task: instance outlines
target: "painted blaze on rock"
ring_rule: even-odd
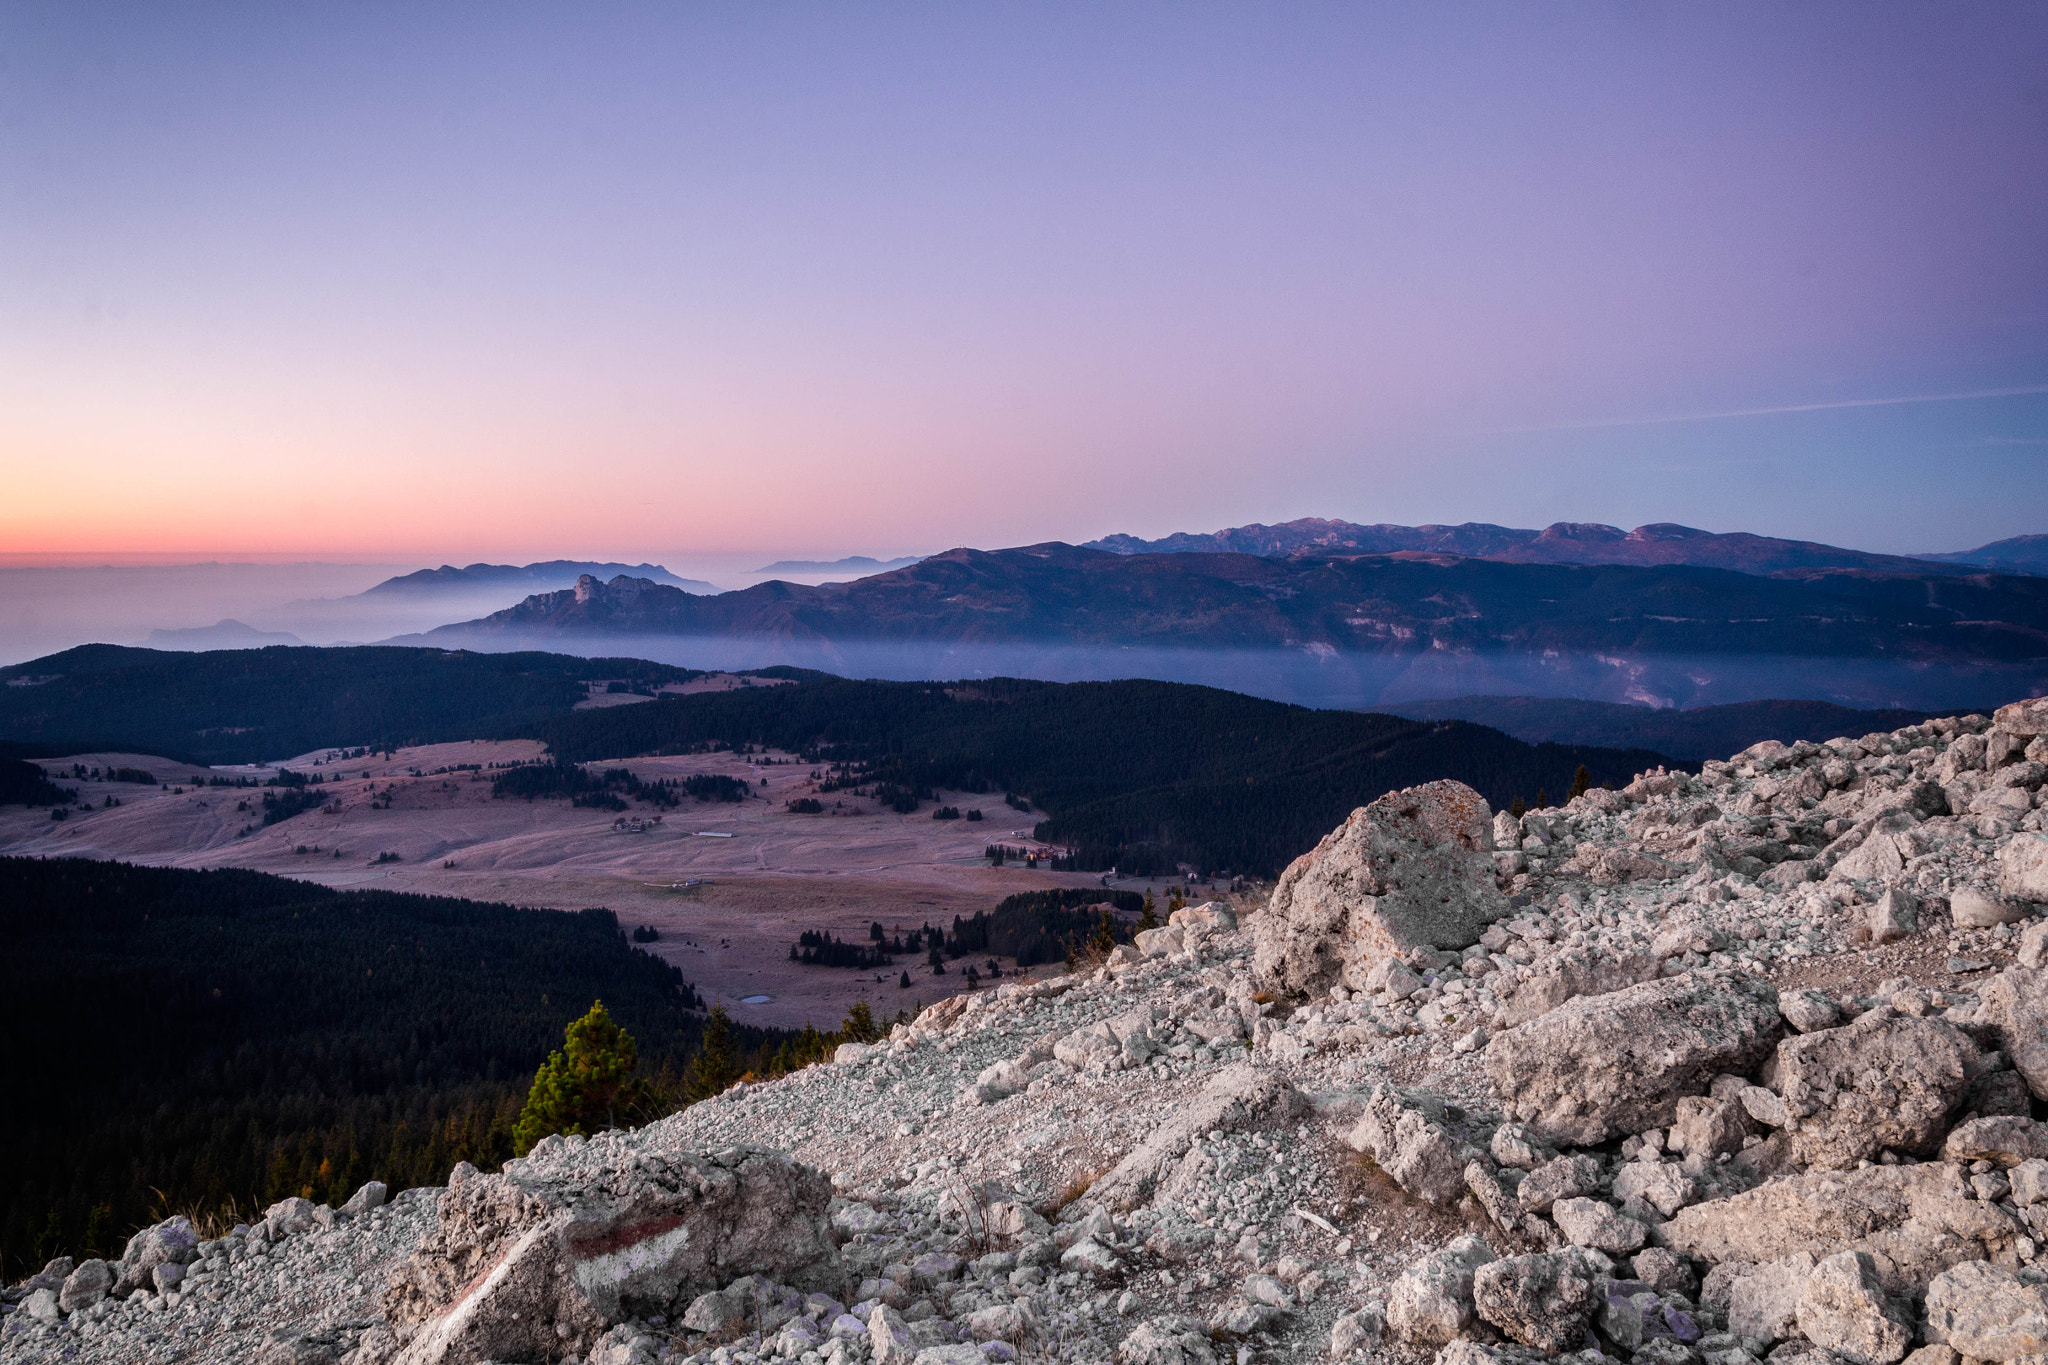
[[[1492,813],[1479,793],[1459,782],[1442,780],[1388,794],[1361,808],[1285,871],[1257,924],[1254,969],[1262,985],[1292,994],[1316,993],[1340,982],[1352,990],[1364,990],[1368,973],[1384,959],[1419,947],[1462,948],[1509,909],[1492,878]]]

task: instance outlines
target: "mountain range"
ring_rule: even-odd
[[[1549,564],[1416,551],[1388,553],[1118,553],[1052,542],[998,551],[958,549],[857,581],[810,587],[778,581],[715,596],[695,596],[634,576],[583,580],[480,619],[400,641],[453,647],[591,649],[715,667],[780,662],[858,676],[1167,677],[1312,704],[1354,706],[1477,694],[1566,696],[1684,706],[1796,696],[1861,707],[1977,707],[2048,689],[2048,579],[1990,574],[1901,559],[1902,568],[1785,565],[1766,574],[1682,565]]]
[[[661,566],[645,563],[638,565],[556,560],[519,566],[478,563],[459,568],[447,565],[390,578],[357,595],[364,598],[399,595],[413,597],[507,589],[530,593],[569,588],[584,574],[608,578],[624,574],[694,593],[715,593],[719,590],[707,581],[679,578]]]
[[[767,574],[793,573],[807,575],[839,573],[843,572],[864,575],[905,567],[918,563],[922,556],[905,556],[884,561],[857,555],[830,561],[808,560],[780,560],[765,566],[756,572]]]
[[[1305,518],[1273,526],[1254,524],[1204,534],[1178,533],[1150,541],[1121,533],[1086,543],[1086,547],[1122,554],[1177,553],[1243,553],[1259,555],[1432,552],[1521,563],[1659,566],[1684,565],[1766,574],[1826,569],[1859,569],[1890,573],[1956,572],[1993,568],[2001,572],[2048,574],[2048,536],[2028,536],[1951,554],[1912,557],[1871,553],[1813,542],[1773,538],[1744,532],[1715,533],[1671,523],[1648,524],[1629,531],[1597,523],[1556,523],[1539,530],[1476,523],[1410,526]]]

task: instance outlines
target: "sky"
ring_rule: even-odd
[[[1674,521],[1911,553],[2048,531],[2048,11],[2039,4],[721,4],[13,4],[0,10],[0,560],[11,564],[228,558],[400,563],[581,557],[692,564],[1171,533],[1309,515],[1398,522]]]

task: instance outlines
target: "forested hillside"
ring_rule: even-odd
[[[591,659],[538,652],[493,654],[392,647],[277,647],[192,653],[89,644],[1,671],[0,720],[0,739],[59,744],[72,752],[108,749],[157,753],[203,763],[246,763],[286,757],[326,746],[385,746],[493,736],[551,713],[568,710],[586,695],[586,680],[607,679],[656,684],[699,676],[694,671],[635,659]]]
[[[1061,684],[1006,679],[953,684],[859,682],[815,678],[792,685],[665,698],[654,704],[560,714],[530,727],[565,762],[683,752],[713,743],[766,745],[799,753],[814,764],[847,766],[852,777],[918,792],[944,788],[1019,792],[1044,812],[1039,837],[1075,845],[1083,869],[1168,870],[1183,860],[1206,870],[1269,875],[1309,848],[1356,807],[1389,790],[1449,776],[1473,785],[1498,806],[1544,793],[1560,801],[1583,764],[1595,783],[1624,783],[1637,771],[1668,761],[1656,752],[1526,743],[1481,726],[1297,707],[1210,688],[1151,681]]]
[[[384,892],[339,892],[254,872],[155,869],[85,860],[0,859],[0,1035],[7,1039],[9,1121],[0,1127],[0,1253],[7,1279],[51,1254],[117,1253],[125,1235],[159,1207],[255,1207],[289,1193],[337,1203],[364,1179],[439,1184],[458,1159],[489,1167],[511,1155],[511,1130],[538,1064],[597,998],[638,1041],[642,1073],[667,1074],[657,1091],[673,1100],[704,1027],[695,993],[674,968],[631,946],[608,910],[562,913]],[[736,1060],[783,1045],[790,1034],[733,1027]]]

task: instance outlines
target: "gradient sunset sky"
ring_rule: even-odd
[[[16,563],[102,553],[443,560],[931,551],[1322,516],[1401,522],[1677,521],[1899,551],[1954,549],[2048,528],[2048,5],[1833,4],[98,4],[0,5],[0,552]]]

